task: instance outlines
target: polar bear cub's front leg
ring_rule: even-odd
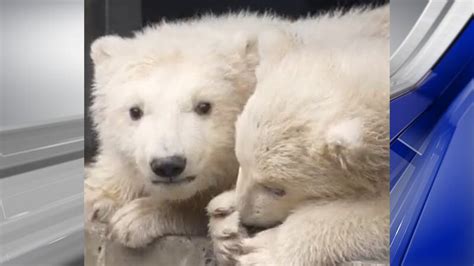
[[[86,180],[84,184],[84,195],[86,220],[89,222],[99,221],[97,222],[107,222],[111,216],[116,210],[119,204],[116,198],[106,192],[98,186],[95,186],[91,184]]]
[[[109,237],[128,247],[135,248],[146,246],[156,238],[163,235],[164,231],[161,225],[165,223],[163,220],[167,218],[159,215],[166,216],[165,212],[160,212],[155,203],[149,198],[141,198],[132,201],[126,204],[115,213],[110,220],[109,229]]]
[[[107,156],[101,155],[94,164],[86,167],[84,186],[84,204],[86,220],[89,222],[98,222],[107,223],[118,208],[122,206],[133,199],[145,196],[144,187],[141,181],[136,178],[137,174],[127,168],[122,166],[123,164],[112,156]]]
[[[237,257],[241,255],[241,241],[248,236],[244,227],[241,226],[239,218],[239,214],[236,210],[235,191],[231,190],[223,193],[212,199],[207,207],[207,212],[210,217],[209,226],[209,233],[213,243],[214,252],[218,262],[221,266],[230,265],[235,265]]]
[[[109,238],[131,248],[140,248],[146,246],[156,239],[166,235],[185,235],[189,236],[196,235],[205,235],[207,220],[202,210],[189,208],[183,209],[186,204],[182,206],[164,201],[159,201],[152,197],[143,197],[131,201],[116,211],[110,221],[109,228]]]
[[[244,254],[236,259],[242,266],[257,265],[287,266],[334,265],[346,262],[364,259],[384,261],[388,260],[389,248],[389,201],[387,196],[373,199],[354,201],[339,201],[326,204],[319,204],[315,202],[310,202],[296,209],[281,225],[261,232],[252,238],[243,240],[241,247]]]

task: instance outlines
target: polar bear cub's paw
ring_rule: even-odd
[[[162,235],[159,229],[159,224],[158,211],[155,205],[151,202],[152,200],[148,198],[139,198],[128,203],[118,210],[111,219],[109,226],[109,238],[131,248],[139,248],[147,246],[149,244],[155,239]]]
[[[207,211],[210,217],[213,218],[218,218],[225,217],[229,215],[235,211],[236,204],[235,200],[235,192],[234,190],[230,190],[222,193],[212,199],[209,203],[207,207]]]
[[[235,191],[228,191],[219,195],[212,200],[210,202],[207,208],[208,214],[210,218],[209,227],[209,233],[213,242],[214,252],[219,263],[219,265],[235,265],[237,257],[241,254],[241,242],[247,235],[246,230],[240,225],[239,214],[236,210],[235,205]]]
[[[85,215],[88,222],[96,222],[107,223],[110,219],[117,209],[119,205],[117,201],[110,196],[105,193],[102,189],[92,186],[88,185],[86,180],[84,188],[84,201]]]
[[[246,238],[241,241],[241,256],[238,257],[236,265],[243,266],[272,266],[279,265],[274,258],[277,254],[275,254],[274,246],[277,240],[278,227],[262,231],[258,233],[254,236],[250,238]]]

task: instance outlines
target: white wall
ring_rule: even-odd
[[[1,30],[0,41],[0,129],[15,128],[45,123],[52,121],[66,119],[70,117],[83,115],[84,101],[84,69],[83,65],[84,27],[84,5],[83,0],[0,0],[0,26]]]

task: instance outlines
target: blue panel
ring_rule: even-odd
[[[442,127],[448,127],[457,126],[446,154],[443,159],[434,183],[432,187],[408,249],[404,261],[404,265],[473,265],[474,261],[474,209],[472,205],[474,201],[474,158],[472,153],[474,149],[474,80],[469,85],[457,99],[457,105],[454,105],[443,122]]]
[[[472,154],[473,148],[472,143],[474,122],[472,112],[474,101],[472,90],[472,79],[474,75],[474,23],[471,21],[462,34],[443,57],[424,82],[416,91],[393,100],[391,104],[391,208],[391,234],[390,238],[391,258],[391,265],[473,265],[474,239],[472,199],[474,174],[473,169],[474,161]],[[464,230],[462,235],[459,230]]]
[[[394,186],[402,175],[410,162],[416,154],[415,152],[404,144],[398,141],[396,141],[391,144],[390,151],[390,170],[391,176],[390,183],[390,187],[394,187]]]
[[[392,188],[390,194],[390,210],[391,214],[390,235],[391,261],[391,265],[400,265],[417,223],[419,215],[422,209],[438,170],[450,141],[454,129],[436,126],[433,131],[434,137],[429,139],[426,143],[426,152],[421,155],[417,154],[409,161],[405,162],[407,165],[401,173],[399,178]]]

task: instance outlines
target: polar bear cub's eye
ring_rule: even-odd
[[[211,109],[211,103],[203,101],[200,102],[199,101],[195,107],[194,106],[194,111],[199,115],[206,115],[210,113]]]
[[[133,107],[129,109],[129,114],[132,120],[138,120],[143,116],[143,112],[141,108],[137,107]]]
[[[282,197],[286,195],[286,194],[285,190],[279,188],[263,185],[262,186],[264,189],[272,194],[277,195],[275,196]]]

